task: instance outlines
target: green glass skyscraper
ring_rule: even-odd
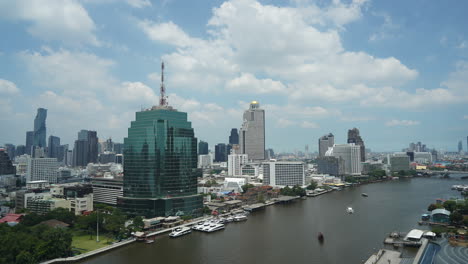
[[[159,105],[143,111],[137,112],[135,121],[132,121],[128,133],[128,137],[124,139],[124,188],[123,197],[118,198],[118,206],[129,214],[148,217],[178,215],[194,215],[201,214],[203,205],[203,197],[197,194],[197,139],[194,134],[193,128],[187,118],[187,113],[180,112],[167,105],[164,93],[164,85],[162,79],[161,90],[161,97]]]

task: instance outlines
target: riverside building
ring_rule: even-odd
[[[123,197],[118,197],[117,206],[129,214],[150,217],[176,215],[196,215],[201,213],[203,205],[203,197],[197,194],[197,141],[191,123],[187,119],[187,113],[180,112],[168,105],[165,93],[163,74],[164,64],[162,65],[161,95],[159,105],[136,113],[136,117],[128,130],[128,135],[124,140],[124,164]]]
[[[277,186],[293,186],[295,185],[304,186],[305,184],[304,164],[301,162],[294,162],[279,161],[275,162],[266,162],[262,163],[263,171],[263,181],[264,185]]]
[[[343,165],[343,174],[350,175],[361,175],[361,147],[352,143],[349,144],[336,144],[326,152],[325,156],[331,156],[335,157],[339,159],[340,157],[344,161],[342,167]]]

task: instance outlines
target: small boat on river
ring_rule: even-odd
[[[347,213],[349,214],[353,214],[354,212],[353,208],[352,207],[348,207],[346,210]]]
[[[317,237],[320,242],[323,242],[324,238],[323,234],[320,232],[319,232]]]
[[[364,193],[360,194],[364,197],[368,197],[368,194]]]

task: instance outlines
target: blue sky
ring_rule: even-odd
[[[188,112],[198,138],[209,142],[212,149],[215,143],[227,142],[230,129],[241,127],[243,111],[251,100],[258,100],[266,112],[266,145],[278,151],[303,150],[307,143],[315,152],[318,137],[329,132],[334,133],[338,143],[346,142],[347,129],[358,127],[367,147],[377,151],[398,150],[415,141],[421,141],[432,148],[454,150],[461,139],[465,150],[468,133],[468,20],[464,13],[468,8],[467,1],[437,1],[317,0],[265,1],[243,0],[220,1],[76,0],[60,0],[14,1],[0,0],[0,128],[0,143],[24,144],[25,132],[32,129],[36,108],[48,108],[47,133],[62,137],[62,143],[72,143],[80,129],[97,130],[101,140],[110,137],[121,142],[136,111],[157,103],[161,60],[166,63],[166,84],[170,104],[180,110]]]

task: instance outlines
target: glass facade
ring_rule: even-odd
[[[118,204],[123,210],[132,215],[140,215],[148,217],[189,214],[194,215],[201,213],[203,197],[197,194],[197,140],[194,135],[194,131],[187,119],[187,113],[181,112],[167,108],[157,108],[136,113],[136,120],[131,122],[131,126],[128,130],[128,137],[124,139],[124,184],[123,197],[118,198]]]

